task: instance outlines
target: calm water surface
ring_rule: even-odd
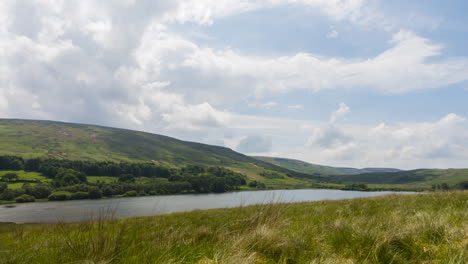
[[[10,208],[5,205],[0,205],[0,222],[34,223],[75,222],[89,220],[104,215],[112,214],[116,218],[122,218],[136,216],[145,216],[178,212],[192,211],[198,209],[206,209],[232,207],[265,203],[294,202],[345,199],[364,197],[369,197],[391,193],[393,192],[368,192],[314,189],[315,190],[282,190],[260,191],[236,192],[217,194],[200,194],[180,195],[152,196],[128,198],[117,198],[97,200],[84,200],[57,202],[41,202],[22,204],[14,204],[16,207]]]

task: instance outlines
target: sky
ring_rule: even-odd
[[[245,154],[294,158],[317,164],[353,167],[391,167],[404,169],[468,167],[468,36],[467,2],[462,0],[441,1],[431,0],[403,1],[361,0],[88,0],[1,0],[0,5],[0,118],[40,119],[92,124],[140,130],[187,140],[228,147]]]

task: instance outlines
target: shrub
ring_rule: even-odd
[[[89,198],[93,199],[97,199],[102,198],[102,193],[100,189],[97,187],[93,186],[89,188]]]
[[[7,189],[8,187],[8,185],[6,183],[0,182],[0,193]]]
[[[49,195],[48,199],[52,201],[68,200],[72,199],[72,193],[65,191],[56,191],[58,192],[54,192]]]
[[[73,193],[71,199],[85,199],[89,198],[89,193],[87,192],[78,191],[78,192]]]
[[[138,193],[134,190],[130,190],[132,191],[128,191],[125,193],[124,194],[125,197],[136,197]]]
[[[2,180],[9,182],[12,182],[17,180],[18,179],[18,175],[15,173],[5,173],[7,174],[3,175]]]
[[[35,202],[35,197],[30,195],[24,194],[23,195],[16,197],[15,200],[17,203],[34,202]]]

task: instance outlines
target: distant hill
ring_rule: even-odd
[[[351,175],[331,176],[331,181],[338,181],[344,183],[351,183],[355,182],[377,184],[422,184],[426,185],[447,183],[452,185],[464,181],[468,181],[468,169],[417,169],[419,170],[402,171],[389,173],[387,172],[370,173]]]
[[[253,179],[264,179],[261,173],[268,170],[273,171],[286,178],[290,176],[296,178],[311,178],[311,176],[298,172],[289,170],[267,162],[261,161],[234,151],[229,148],[179,140],[174,138],[150,133],[92,125],[47,121],[7,119],[0,119],[0,155],[14,155],[26,158],[41,157],[76,160],[143,161],[149,161],[176,166],[187,164],[196,164],[212,166],[223,166],[246,174]]]
[[[273,157],[258,156],[254,156],[256,159],[274,164],[294,171],[308,174],[325,175],[348,175],[368,173],[379,172],[396,172],[400,171],[399,169],[387,168],[366,168],[362,169],[342,167],[336,167],[328,166],[313,164],[299,160],[283,158]]]

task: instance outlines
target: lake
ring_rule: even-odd
[[[233,192],[217,194],[193,194],[175,195],[116,198],[96,200],[81,200],[57,202],[41,202],[20,204],[10,205],[0,205],[0,222],[33,223],[78,222],[94,219],[104,215],[111,215],[115,218],[121,218],[137,216],[148,216],[152,215],[191,211],[199,209],[206,209],[234,207],[266,203],[315,201],[345,199],[376,196],[395,192],[369,192],[315,189],[307,190],[279,190],[257,191]]]

